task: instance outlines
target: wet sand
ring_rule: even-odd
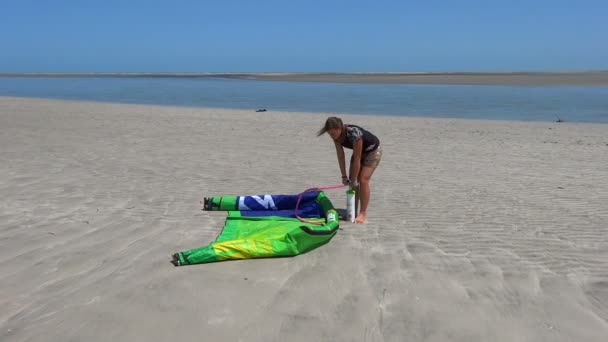
[[[450,84],[473,85],[503,85],[538,86],[603,86],[608,85],[608,71],[539,72],[530,72],[523,71],[519,72],[402,72],[380,73],[369,72],[353,73],[329,73],[317,72],[313,73],[297,72],[282,73],[278,72],[258,73],[123,73],[119,72],[113,73],[0,73],[0,77],[137,77],[169,77],[202,78],[213,77],[275,81],[322,82],[347,83],[394,84]]]
[[[228,77],[234,77],[253,78],[261,80],[284,81],[317,82],[356,83],[401,84],[450,84],[473,85],[522,85],[526,86],[591,85],[608,85],[608,72],[599,71],[595,72],[524,72],[502,73],[375,73],[314,73],[254,74],[224,75]]]

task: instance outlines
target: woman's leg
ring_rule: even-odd
[[[380,145],[376,150],[365,154],[363,156],[361,168],[358,175],[359,187],[356,191],[356,210],[357,215],[355,219],[355,223],[364,223],[366,220],[367,208],[369,204],[371,193],[370,180],[382,157],[382,148]],[[357,210],[359,207],[360,203],[360,211]]]
[[[362,166],[361,170],[360,170],[358,179],[360,183],[359,188],[360,189],[356,189],[356,193],[357,197],[356,202],[360,201],[360,210],[355,220],[356,223],[364,223],[366,219],[366,212],[370,199],[371,190],[370,189],[370,181],[373,174],[375,170],[375,167]]]

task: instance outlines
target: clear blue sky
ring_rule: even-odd
[[[120,71],[143,72],[171,72],[354,71],[465,71],[553,70],[608,69],[608,1],[571,0],[485,1],[480,0],[372,1],[261,0],[137,1],[133,0],[111,1],[62,1],[0,0],[0,72],[107,72]]]

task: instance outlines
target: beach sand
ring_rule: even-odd
[[[212,243],[223,225],[226,213],[201,211],[200,201],[206,196],[236,194],[294,194],[313,186],[339,184],[340,176],[331,139],[314,136],[328,115],[321,114],[169,107],[0,97],[0,341],[524,341],[606,341],[608,330],[608,125],[542,122],[484,121],[340,114],[346,122],[360,124],[380,136],[385,154],[372,182],[372,200],[365,226],[345,222],[330,243],[303,255],[290,258],[231,261],[177,268],[170,263],[171,253]],[[336,208],[345,208],[345,191],[327,191]]]

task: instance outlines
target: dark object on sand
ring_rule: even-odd
[[[256,110],[256,112],[265,112],[268,110],[264,109],[260,109]]]

